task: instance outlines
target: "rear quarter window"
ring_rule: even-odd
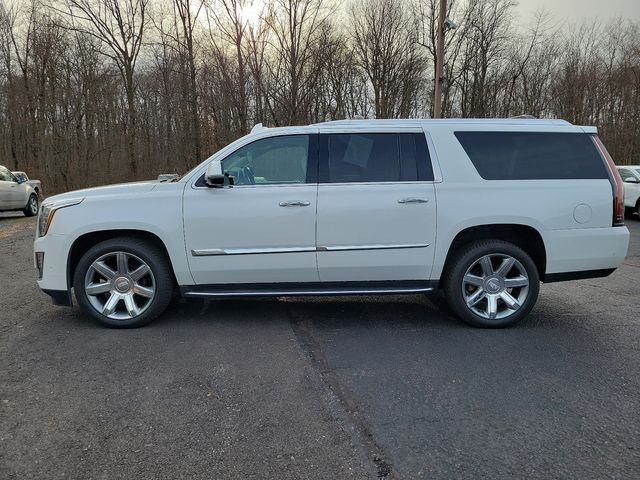
[[[512,132],[458,131],[455,135],[482,178],[488,180],[532,180],[555,179],[609,179],[608,174],[601,158],[589,134],[582,133]]]

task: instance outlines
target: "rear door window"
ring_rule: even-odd
[[[589,135],[584,133],[510,132],[458,131],[455,135],[474,165],[481,177],[488,180],[527,180],[550,179],[608,179],[608,175],[602,160]]]
[[[323,153],[321,180],[326,183],[383,182],[393,182],[427,180],[434,180],[424,134],[403,133],[399,134],[389,133],[349,133],[347,134],[332,134],[322,135]]]

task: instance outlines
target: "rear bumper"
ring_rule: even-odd
[[[544,238],[547,255],[547,261],[546,272],[544,281],[555,281],[584,278],[602,277],[612,273],[624,260],[627,254],[630,234],[625,226],[616,227],[581,229],[559,230],[545,232]]]
[[[583,279],[592,278],[600,278],[609,276],[615,271],[615,267],[610,269],[592,270],[588,270],[572,272],[567,272],[546,274],[542,281],[545,283],[549,283]]]

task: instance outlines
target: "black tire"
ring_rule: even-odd
[[[540,286],[539,273],[535,264],[529,255],[519,247],[511,243],[500,240],[482,240],[467,244],[457,252],[444,273],[444,280],[443,284],[445,296],[449,305],[462,320],[472,326],[486,328],[502,328],[514,325],[528,314],[534,306],[538,296]],[[517,293],[525,297],[518,308],[511,313],[505,302],[501,299],[496,300],[498,309],[503,308],[504,318],[487,318],[480,315],[470,308],[464,298],[464,294],[472,295],[474,287],[464,283],[463,279],[470,268],[480,268],[476,262],[489,255],[498,260],[501,255],[511,257],[517,261],[512,268],[524,269],[528,282],[528,286],[521,289],[517,287],[506,291],[510,295]],[[486,291],[484,296],[480,295],[481,301],[487,306],[486,311],[490,312]],[[484,288],[494,288],[494,283]]]
[[[73,284],[77,301],[82,310],[104,325],[113,328],[136,328],[146,325],[163,312],[171,301],[174,287],[174,282],[170,263],[165,253],[152,244],[139,238],[127,237],[119,237],[101,242],[90,249],[82,256],[75,270]],[[149,304],[141,314],[127,319],[113,319],[97,311],[90,301],[85,289],[85,278],[94,261],[113,252],[123,252],[136,257],[145,262],[150,269],[155,283],[155,293]]]
[[[38,195],[32,193],[29,197],[27,204],[23,211],[24,215],[29,217],[37,215],[39,207]]]

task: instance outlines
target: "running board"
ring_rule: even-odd
[[[334,296],[400,294],[418,294],[434,290],[438,282],[424,281],[390,281],[386,282],[329,282],[295,283],[253,284],[218,285],[192,285],[179,287],[184,297],[193,298],[251,297],[298,296]]]

